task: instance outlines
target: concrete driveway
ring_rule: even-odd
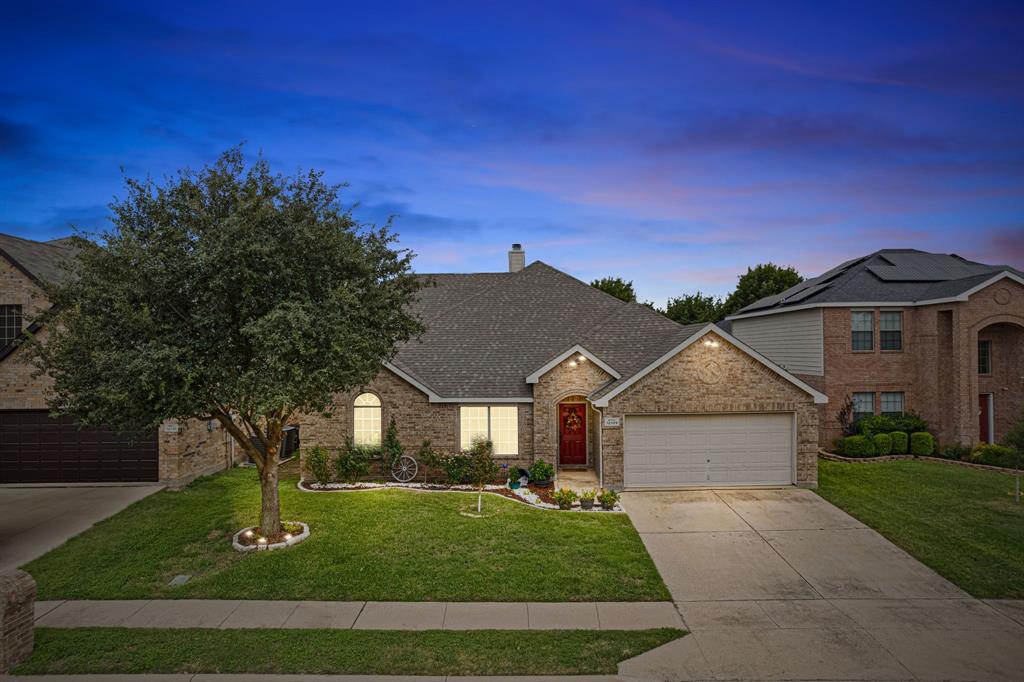
[[[120,511],[131,504],[161,489],[161,485],[140,485],[49,487],[0,487],[0,571],[20,566],[56,547],[100,521]]]
[[[623,663],[619,676],[638,679],[833,680],[1024,680],[1024,609],[1021,602],[985,602],[976,600],[850,516],[805,489],[776,489],[625,493],[622,502],[665,581],[691,635]]]

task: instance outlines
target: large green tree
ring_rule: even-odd
[[[728,296],[722,305],[720,315],[724,317],[732,314],[744,307],[764,297],[781,293],[787,289],[799,283],[804,280],[793,267],[782,267],[769,262],[747,269],[746,273],[740,276],[736,289]]]
[[[410,271],[411,253],[393,248],[394,237],[387,227],[360,226],[338,203],[339,187],[324,183],[321,173],[313,171],[288,177],[272,174],[264,158],[248,165],[237,147],[199,171],[183,171],[161,183],[127,179],[125,200],[111,203],[113,228],[77,242],[81,249],[74,282],[48,288],[54,306],[46,320],[50,338],[33,346],[37,367],[54,378],[53,408],[89,424],[109,424],[123,429],[154,428],[167,419],[216,419],[257,464],[262,494],[260,530],[268,535],[281,531],[277,460],[284,427],[299,413],[329,413],[335,394],[369,381],[395,352],[396,345],[421,333],[421,323],[407,311],[419,285]]]
[[[684,325],[689,324],[714,322],[720,319],[720,313],[722,302],[719,298],[709,295],[704,295],[699,291],[694,294],[688,294],[675,298],[669,299],[665,315],[676,322]]]
[[[620,277],[603,277],[605,278],[596,279],[591,282],[591,286],[596,288],[623,301],[632,303],[637,301],[635,290],[632,281],[627,281]]]

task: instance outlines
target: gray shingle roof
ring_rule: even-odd
[[[556,356],[578,343],[615,369],[625,380],[706,325],[683,327],[644,306],[621,301],[539,261],[516,273],[495,273],[460,275],[428,275],[437,285],[422,289],[416,309],[424,318],[427,329],[421,339],[402,345],[394,360],[394,364],[445,398],[529,398],[533,393],[525,377]]]
[[[1024,278],[1024,273],[1008,265],[988,265],[967,260],[954,254],[938,254],[909,249],[886,249],[847,262],[819,276],[806,280],[780,294],[763,298],[740,310],[734,315],[826,303],[897,302],[915,302],[954,297],[965,292],[1004,271]]]
[[[59,282],[65,273],[64,266],[73,262],[76,251],[67,238],[44,242],[34,241],[0,233],[0,253],[36,280],[43,282]]]

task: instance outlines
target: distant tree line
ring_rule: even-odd
[[[804,280],[794,268],[765,263],[747,269],[746,273],[739,276],[736,288],[727,296],[723,298],[707,295],[699,291],[668,299],[667,306],[663,309],[648,301],[642,303],[681,324],[703,323],[719,321],[763,297],[779,294]],[[592,281],[590,285],[626,302],[637,302],[636,293],[632,282],[619,277],[608,276]]]

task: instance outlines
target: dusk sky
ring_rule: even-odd
[[[770,260],[813,276],[845,260],[884,247],[913,247],[1024,267],[1024,4],[859,2],[853,3],[485,2],[241,2],[7,3],[0,13],[0,231],[43,240],[69,234],[68,223],[102,228],[111,198],[122,194],[122,175],[155,177],[213,161],[222,150],[244,141],[249,154],[263,153],[278,172],[320,167],[331,181],[351,184],[342,197],[360,221],[381,222],[393,213],[402,245],[414,249],[421,273],[504,270],[509,244],[523,242],[529,261],[540,259],[583,279],[615,274],[635,281],[640,298],[657,302],[687,292],[727,293],[746,266]]]

